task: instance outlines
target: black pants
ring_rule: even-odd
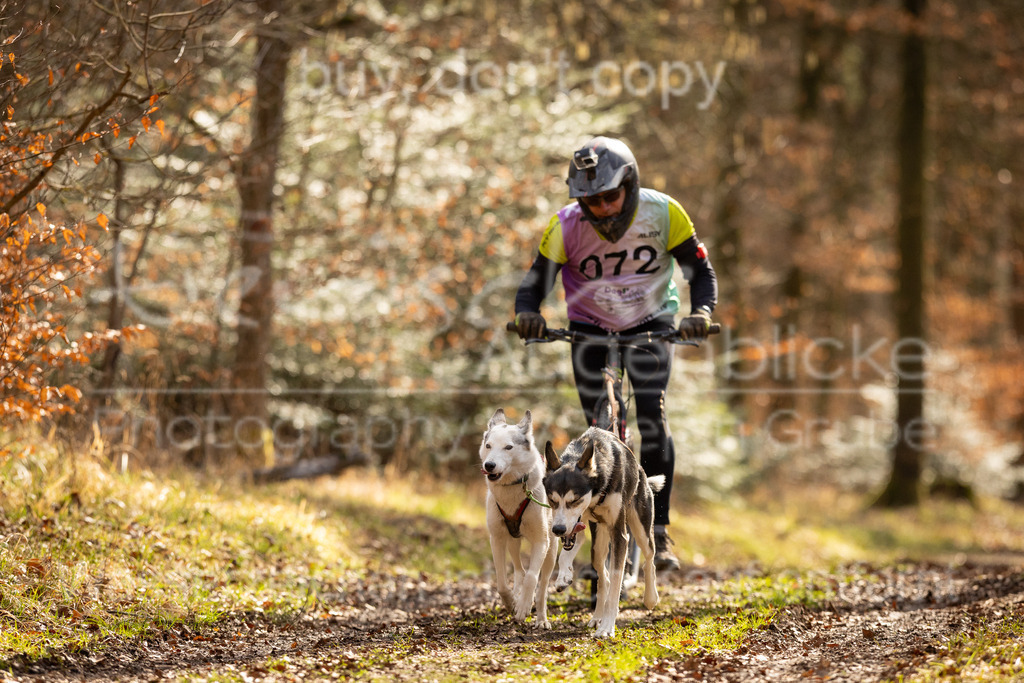
[[[669,523],[670,500],[675,459],[674,445],[668,427],[666,411],[666,393],[670,375],[672,354],[669,342],[657,342],[622,348],[620,358],[633,391],[634,411],[640,436],[640,463],[648,477],[665,475],[665,487],[654,495],[654,524],[665,525]],[[588,425],[594,423],[594,406],[604,394],[602,370],[606,363],[607,347],[601,344],[573,343],[572,360],[575,383]],[[622,331],[624,335],[674,328],[671,317],[654,319],[637,327]],[[570,329],[593,334],[608,334],[601,328],[571,321]]]

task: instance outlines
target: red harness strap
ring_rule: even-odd
[[[514,516],[511,516],[505,513],[501,506],[495,503],[504,520],[506,526],[510,534],[514,538],[520,538],[521,534],[520,528],[523,514],[531,499],[527,497],[520,504]]]

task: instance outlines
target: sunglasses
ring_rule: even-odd
[[[603,204],[612,204],[619,200],[624,188],[618,188],[588,197],[582,197],[581,201],[589,207],[598,207]]]

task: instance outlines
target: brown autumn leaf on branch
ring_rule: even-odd
[[[124,80],[105,101],[90,107],[76,124],[39,115],[16,118],[20,104],[36,100],[35,92],[25,90],[35,79],[19,71],[16,47],[8,45],[0,59],[0,97],[6,104],[0,130],[0,327],[0,419],[34,422],[72,411],[82,397],[81,389],[61,379],[63,369],[88,363],[92,355],[136,329],[71,333],[66,317],[83,295],[82,277],[94,271],[100,258],[83,221],[69,225],[46,207],[47,178],[57,162],[74,146],[84,147],[91,139],[117,133],[124,123],[91,127],[123,91]],[[101,215],[96,222],[105,230],[108,219]]]

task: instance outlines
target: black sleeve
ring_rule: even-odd
[[[543,300],[553,288],[561,265],[549,259],[538,253],[535,260],[521,282],[515,298],[515,313],[530,312],[538,313]]]
[[[708,257],[706,248],[694,235],[670,251],[680,267],[683,274],[690,286],[691,312],[695,312],[698,308],[706,308],[709,314],[713,311],[717,303],[718,289],[716,275]]]

